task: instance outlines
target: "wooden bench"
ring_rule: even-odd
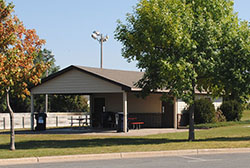
[[[132,125],[133,129],[140,129],[141,127],[142,124],[143,126],[144,122],[131,122],[130,124]]]

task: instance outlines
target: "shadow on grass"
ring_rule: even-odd
[[[210,141],[249,141],[250,140],[250,136],[245,136],[247,137],[220,137],[212,138],[202,139],[196,140],[197,142]]]
[[[24,149],[53,148],[70,148],[89,147],[106,147],[110,146],[131,145],[147,145],[162,144],[172,142],[183,142],[187,140],[176,140],[160,139],[156,139],[136,138],[103,138],[99,139],[93,138],[94,139],[89,139],[69,140],[47,140],[39,141],[41,140],[32,141],[20,142],[16,142],[16,145],[17,149]],[[9,144],[5,144],[7,145],[0,145],[1,150],[2,149],[7,149],[9,148]]]
[[[38,140],[22,142],[16,142],[16,145],[17,149],[33,149],[54,148],[70,148],[89,147],[104,147],[128,145],[157,145],[169,143],[177,143],[188,142],[187,139],[170,139],[164,138],[160,139],[142,138],[102,138],[98,139],[96,138],[92,138],[94,139],[90,139],[68,140],[44,140],[42,141]],[[193,141],[195,142],[222,141],[248,141],[250,140],[250,136],[246,137],[226,137],[210,138],[197,140]],[[0,149],[9,149],[9,144],[5,144],[7,145],[0,145]]]

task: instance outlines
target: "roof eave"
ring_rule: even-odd
[[[42,79],[41,81],[42,82],[37,85],[33,85],[27,89],[31,90],[33,88],[38,86],[48,81],[53,79],[58,76],[73,69],[80,70],[78,71],[84,72],[88,74],[92,75],[103,80],[110,82],[121,87],[123,89],[121,90],[127,91],[131,91],[131,87],[117,82],[106,78],[102,76],[92,72],[86,70],[73,65],[70,66],[59,71],[50,75],[49,76]]]

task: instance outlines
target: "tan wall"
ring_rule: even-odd
[[[162,94],[152,94],[148,96],[144,99],[140,98],[138,98],[132,93],[128,93],[128,112],[135,113],[161,113],[161,108],[162,104],[160,99],[161,95]]]
[[[152,94],[144,99],[140,98],[138,98],[132,93],[128,93],[128,113],[161,113],[161,101],[160,99],[161,95],[159,94]],[[110,94],[94,94],[93,97],[96,97],[105,98],[105,107],[106,111],[118,112],[122,112],[123,110],[122,93],[112,93]]]
[[[109,93],[105,94],[93,94],[93,98],[105,98],[105,111],[118,112],[122,112],[123,107],[122,98],[122,93]]]
[[[80,71],[78,70],[73,69],[63,74],[36,87],[31,90],[32,94],[38,94],[55,93],[53,94],[60,93],[107,93],[107,92],[111,93],[118,92],[122,92],[121,87],[104,80],[100,79],[99,78]]]

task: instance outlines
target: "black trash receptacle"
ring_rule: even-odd
[[[116,120],[117,128],[117,132],[123,132],[123,113],[122,112],[118,112],[116,115]]]
[[[37,131],[41,131],[46,130],[46,122],[47,114],[45,113],[38,113],[35,115],[37,126],[36,124],[35,130]]]
[[[124,128],[123,121],[124,117],[123,112],[120,112],[116,113],[116,118],[117,132],[123,132],[123,126]],[[127,126],[127,131],[128,133],[129,129]]]

